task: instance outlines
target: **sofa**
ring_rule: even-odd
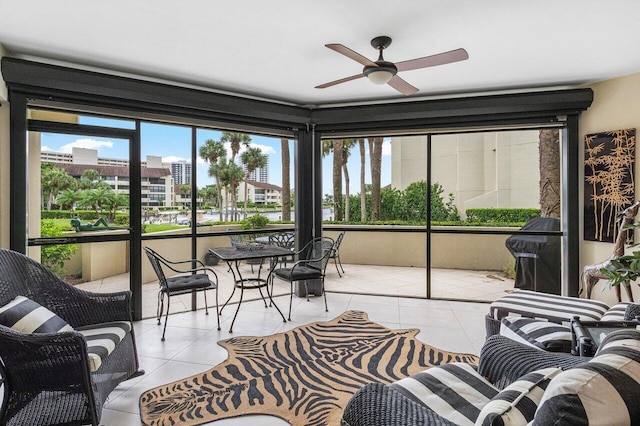
[[[0,382],[3,393],[0,409],[0,424],[16,425],[79,424],[98,425],[104,403],[111,391],[121,382],[144,373],[139,367],[134,331],[131,316],[131,292],[93,293],[81,290],[65,282],[41,264],[22,254],[0,248]]]
[[[640,332],[634,329],[624,329],[609,334],[602,342],[595,356],[591,358],[544,351],[499,335],[493,335],[487,339],[481,351],[478,367],[457,363],[438,366],[390,384],[374,383],[367,384],[356,392],[345,407],[342,418],[342,426],[463,425],[587,425],[592,424],[631,425],[640,424],[640,340]]]

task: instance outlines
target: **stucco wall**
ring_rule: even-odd
[[[636,128],[636,132],[640,132],[640,72],[631,75],[595,84],[590,86],[594,92],[594,101],[590,108],[580,116],[579,129],[581,137],[581,155],[584,159],[584,147],[583,142],[586,134],[630,128]],[[607,259],[613,253],[613,243],[599,243],[588,241],[582,241],[580,257],[582,265],[598,263]],[[616,302],[614,290],[601,290],[604,280],[595,286],[591,297],[610,303]],[[640,182],[638,178],[638,159],[640,155],[640,150],[636,147],[635,183],[636,189],[636,199],[640,199]],[[634,299],[640,299],[640,289],[637,284],[632,284]],[[581,195],[581,200],[583,195],[583,186],[575,188]],[[584,224],[581,209],[580,214],[580,224]],[[640,233],[636,232],[635,239],[639,241]]]

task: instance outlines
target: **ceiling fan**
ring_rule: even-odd
[[[398,76],[397,72],[424,68],[451,63],[468,59],[468,54],[465,49],[461,48],[425,57],[395,63],[385,61],[383,57],[383,50],[391,44],[392,40],[389,36],[379,36],[371,40],[371,44],[375,49],[379,50],[379,56],[378,60],[374,62],[341,44],[327,44],[324,46],[360,63],[365,66],[362,73],[316,86],[316,88],[325,88],[357,79],[362,77],[366,77],[375,84],[388,84],[395,89],[407,96],[418,92],[419,90]]]

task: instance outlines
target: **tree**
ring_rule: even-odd
[[[225,220],[229,221],[229,201],[231,200],[232,209],[236,204],[236,195],[238,186],[244,177],[244,172],[242,168],[226,158],[220,158],[216,166],[216,172],[219,178],[220,184],[224,186],[225,190]],[[237,215],[235,209],[234,209],[231,216],[231,220],[237,220]]]
[[[218,185],[208,185],[198,191],[198,196],[203,199],[206,203],[210,203],[214,205],[217,203]]]
[[[235,163],[235,158],[241,148],[241,144],[248,148],[250,145],[251,139],[249,135],[243,133],[229,132],[223,132],[221,139],[222,143],[230,143],[231,153],[231,161]]]
[[[372,184],[371,189],[371,220],[376,221],[380,219],[380,211],[381,197],[380,193],[381,189],[381,170],[382,150],[383,138],[377,137],[372,138],[368,138],[370,157],[370,163]]]
[[[366,195],[365,168],[366,164],[365,145],[365,140],[359,137],[358,142],[360,154],[360,208],[361,222],[366,222],[367,217],[366,212]]]
[[[226,151],[224,147],[224,143],[221,141],[216,141],[209,138],[199,149],[199,155],[202,159],[210,164],[208,171],[208,176],[213,177],[216,183],[217,195],[217,204],[220,216],[220,221],[222,221],[222,191],[218,181],[218,177],[216,173],[216,166],[220,158],[226,158]]]
[[[281,138],[282,176],[282,221],[291,221],[291,199],[290,176],[290,163],[289,140],[285,138]]]
[[[119,207],[129,206],[129,194],[119,193],[112,190],[109,196],[105,199],[104,205],[109,208],[109,213],[108,222],[115,222],[115,216]]]
[[[350,219],[349,215],[350,209],[350,181],[348,169],[347,165],[350,154],[350,150],[355,146],[356,142],[354,139],[347,139],[343,140],[342,151],[342,172],[344,176],[345,184],[345,203],[344,218],[347,223]]]
[[[560,193],[561,189],[560,174],[560,160],[559,129],[544,129],[539,131],[539,157],[540,179],[540,201],[541,217],[545,217],[560,218]]]
[[[56,245],[42,246],[42,264],[57,274],[60,275],[64,273],[64,265],[65,261],[69,260],[73,254],[77,251],[78,246],[70,244],[56,244]],[[58,237],[64,235],[63,228],[55,223],[53,220],[43,220],[41,223],[40,233],[42,237]]]
[[[323,158],[333,152],[333,200],[335,219],[337,221],[343,221],[342,198],[342,186],[343,142],[342,138],[337,140],[327,140],[323,141],[322,150]]]
[[[55,202],[61,207],[59,208],[67,207],[71,210],[73,210],[74,206],[77,202],[81,200],[82,196],[81,191],[76,189],[69,188],[59,193],[59,194],[56,198]]]
[[[81,189],[93,189],[97,187],[97,185],[101,180],[100,175],[98,171],[93,169],[87,169],[82,172],[80,180],[79,185]]]
[[[63,169],[56,167],[50,163],[42,163],[41,168],[41,186],[43,194],[43,203],[46,196],[46,209],[50,211],[59,193],[66,189],[73,188],[75,184],[75,180]]]
[[[245,165],[246,169],[246,175],[244,181],[244,217],[247,218],[248,190],[248,179],[252,172],[259,168],[265,167],[267,163],[268,159],[267,155],[263,154],[261,149],[257,147],[250,147],[241,154],[241,162]]]
[[[79,203],[82,207],[91,207],[97,213],[102,214],[103,210],[103,207],[112,205],[114,201],[113,200],[115,193],[110,187],[106,186],[98,186],[97,188],[84,191],[83,196]]]

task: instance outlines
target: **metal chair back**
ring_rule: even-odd
[[[269,235],[269,244],[271,244],[286,248],[292,249],[295,244],[295,233],[287,231],[282,231],[284,232],[279,232]]]
[[[306,260],[311,261],[306,265],[317,269],[324,275],[325,271],[327,265],[334,246],[334,240],[328,237],[317,237],[309,243],[309,247],[307,251]]]
[[[146,254],[158,278],[160,287],[162,291],[168,291],[168,287],[166,277],[161,263],[163,258],[157,252],[152,249],[148,247],[144,247],[145,254]]]

